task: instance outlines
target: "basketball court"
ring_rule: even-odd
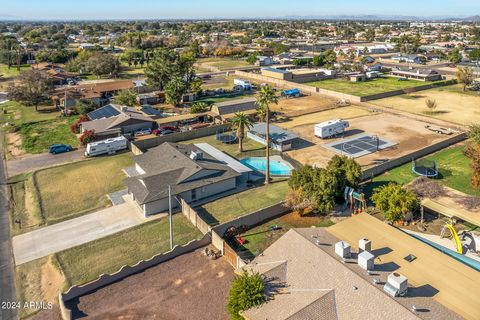
[[[362,135],[326,144],[323,146],[326,148],[340,154],[355,158],[361,157],[396,145],[397,143],[386,140],[379,137],[375,135]]]

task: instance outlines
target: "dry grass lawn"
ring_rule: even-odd
[[[60,166],[38,171],[34,175],[39,193],[42,212],[47,224],[55,223],[81,215],[107,206],[110,204],[106,195],[111,192],[117,191],[124,188],[123,180],[127,176],[120,170],[133,164],[130,153],[125,153],[120,155],[98,158]]]
[[[287,117],[295,117],[311,113],[318,112],[330,109],[335,108],[335,104],[337,100],[333,98],[325,96],[304,96],[299,98],[280,98],[278,105],[271,105],[270,109],[273,111],[278,112]]]
[[[425,115],[442,120],[462,125],[467,125],[473,122],[480,123],[480,94],[473,92],[463,92],[461,85],[454,85],[398,96],[374,101],[370,103],[385,107],[392,108],[412,113]],[[425,104],[425,99],[435,99],[438,105],[434,112],[429,111]]]
[[[310,124],[314,124],[329,120],[336,119],[350,119],[367,115],[370,113],[366,110],[358,107],[348,106],[350,107],[342,107],[331,110],[309,114],[297,117],[289,121],[281,123],[277,123],[277,125],[283,128],[288,129],[303,125]]]

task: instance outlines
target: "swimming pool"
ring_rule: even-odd
[[[291,175],[292,166],[283,160],[272,159],[271,158],[269,162],[270,166],[269,170],[271,175],[282,176],[287,176]],[[263,157],[248,157],[240,160],[241,163],[252,169],[260,172],[265,173],[266,169],[266,159]]]

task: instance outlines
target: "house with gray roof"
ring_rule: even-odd
[[[274,149],[280,151],[287,151],[295,147],[295,146],[299,141],[299,137],[295,134],[270,123],[269,128],[270,146]],[[263,122],[254,124],[251,129],[247,133],[247,137],[260,143],[266,146],[266,123]]]
[[[211,111],[215,118],[223,122],[234,116],[235,113],[242,112],[248,115],[256,114],[257,110],[256,103],[256,98],[244,98],[242,99],[238,99],[216,103],[212,106]]]
[[[110,104],[97,109],[87,114],[90,121],[81,123],[81,134],[87,130],[94,130],[96,138],[105,138],[117,136],[124,134],[132,134],[138,130],[147,129],[152,129],[155,122],[156,121],[143,113],[131,107],[121,106]]]
[[[141,207],[146,216],[167,211],[169,207],[169,197],[168,190],[170,185],[172,203],[172,207],[178,207],[179,203],[177,199],[182,198],[188,203],[194,203],[235,189],[245,184],[252,170],[209,144],[179,144],[166,142],[157,147],[149,149],[145,154],[134,156],[136,175],[127,178],[125,182],[132,197]]]

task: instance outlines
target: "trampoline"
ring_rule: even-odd
[[[217,132],[216,135],[216,140],[221,142],[225,144],[231,144],[236,142],[237,141],[237,137],[235,132]]]
[[[415,174],[426,177],[430,178],[434,178],[438,176],[439,172],[438,171],[437,165],[435,161],[425,159],[422,159],[418,160],[413,160],[412,163],[412,170]]]

